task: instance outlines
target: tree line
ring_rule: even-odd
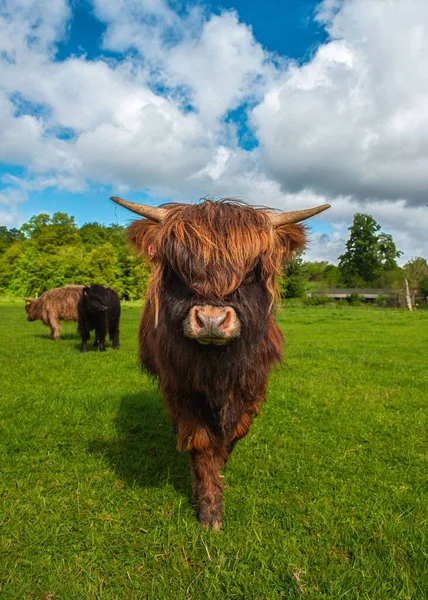
[[[285,267],[283,277],[281,281],[282,295],[290,298],[303,296],[308,289],[343,288],[378,288],[393,291],[400,293],[404,291],[405,282],[406,278],[412,291],[413,296],[426,300],[428,296],[428,264],[425,258],[417,257],[410,260],[401,268],[396,261],[403,253],[397,249],[392,236],[381,231],[381,227],[371,215],[356,213],[352,225],[349,229],[350,234],[345,247],[345,252],[339,256],[337,266],[324,261],[316,262],[304,262],[299,255]]]
[[[0,227],[0,294],[15,296],[32,297],[40,294],[49,289],[73,283],[86,285],[97,283],[110,286],[115,289],[121,298],[131,300],[144,297],[149,273],[142,258],[133,254],[128,247],[126,236],[126,228],[115,224],[105,226],[95,222],[86,224],[79,228],[76,224],[74,218],[65,213],[58,212],[52,215],[44,214],[35,215],[19,229]]]
[[[113,287],[122,299],[141,299],[145,295],[149,273],[149,266],[131,251],[127,243],[126,228],[116,224],[106,226],[95,222],[78,227],[73,216],[60,212],[51,215],[41,214],[34,216],[20,228],[0,227],[0,294],[13,296],[32,297],[52,288],[74,283],[83,284],[98,283]],[[383,233],[379,224],[369,215],[358,213],[354,217],[345,251],[340,257],[337,266],[324,261],[312,262],[303,260],[302,256],[297,256],[285,268],[280,280],[281,295],[286,298],[298,298],[304,296],[308,289],[338,288],[384,288],[398,291],[403,289],[406,277],[414,293],[425,299],[428,295],[428,267],[426,259],[419,257],[412,259],[403,267],[398,266],[397,261],[401,253],[396,247],[391,235]]]

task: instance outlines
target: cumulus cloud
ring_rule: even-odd
[[[428,48],[428,5],[420,1],[323,0],[314,16],[329,32],[329,39],[305,65],[271,55],[258,43],[251,30],[233,10],[213,15],[200,2],[178,14],[166,0],[92,0],[94,14],[106,27],[98,59],[89,61],[85,55],[56,60],[56,45],[66,34],[72,5],[63,0],[5,0],[0,7],[0,161],[20,165],[28,169],[25,179],[7,181],[9,203],[2,202],[2,222],[13,223],[20,201],[31,191],[50,187],[77,192],[94,183],[114,186],[116,190],[144,190],[154,198],[162,196],[178,200],[194,200],[204,195],[238,197],[253,203],[291,210],[331,201],[333,209],[319,216],[319,223],[329,223],[329,232],[313,235],[308,255],[335,261],[342,252],[354,212],[369,212],[390,232],[407,257],[428,252],[424,227],[428,165],[428,79],[423,76]],[[248,150],[241,146],[232,114],[236,109],[247,116],[258,146]]]
[[[220,16],[213,16],[203,25],[200,35],[196,38],[186,38],[169,53],[166,65],[166,75],[170,82],[186,86],[189,90],[189,100],[197,109],[199,114],[204,121],[210,122],[221,117],[244,101],[257,96],[266,84],[270,71],[268,56],[254,38],[250,29],[238,20],[236,13],[227,11]]]
[[[428,51],[428,5],[419,0],[391,1],[350,0],[341,3],[328,1],[319,6],[318,19],[327,27],[331,40],[320,47],[311,61],[303,66],[294,65],[281,74],[252,113],[253,123],[262,147],[266,169],[286,189],[298,190],[307,187],[332,196],[343,194],[361,199],[376,198],[383,200],[404,199],[408,205],[418,205],[425,201],[428,175],[428,79],[424,76]]]
[[[23,221],[20,211],[20,205],[27,200],[27,194],[19,189],[6,187],[0,191],[0,225],[12,227],[22,223]]]

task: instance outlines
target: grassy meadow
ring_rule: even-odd
[[[176,452],[174,436],[155,384],[140,372],[137,362],[137,329],[141,308],[129,305],[123,307],[120,351],[80,353],[75,323],[63,324],[63,339],[56,343],[48,340],[48,329],[39,322],[27,323],[23,303],[0,302],[0,600],[172,599],[177,600],[274,599],[320,599],[415,600],[428,598],[428,491],[427,486],[428,312],[329,307],[291,308],[280,311],[278,317],[286,339],[286,362],[271,374],[268,401],[246,438],[238,444],[224,473],[224,529],[218,533],[202,531],[191,504],[190,475],[187,456]]]

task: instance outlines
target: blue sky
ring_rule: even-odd
[[[309,59],[318,45],[327,39],[325,28],[314,20],[314,13],[320,0],[268,0],[264,2],[253,0],[237,0],[221,2],[205,2],[205,6],[214,13],[219,14],[225,10],[234,10],[238,13],[241,20],[251,26],[255,37],[264,47],[271,51],[303,62]],[[101,45],[102,37],[106,30],[106,26],[95,17],[92,5],[88,2],[79,0],[73,4],[72,17],[69,22],[67,34],[58,46],[57,59],[62,60],[73,54],[77,55],[84,54],[90,59],[96,59],[102,52]]]
[[[231,196],[289,211],[330,202],[333,208],[311,222],[313,232],[308,258],[335,261],[342,251],[354,213],[369,212],[392,234],[405,259],[428,253],[424,228],[428,164],[428,79],[423,77],[428,49],[428,5],[417,0],[382,2],[367,0],[234,0],[214,1],[154,0],[50,0],[7,0],[0,6],[0,210],[0,224],[16,227],[36,213],[61,211],[74,215],[78,224],[90,221],[127,223],[133,217],[107,200],[113,194],[154,204],[169,200],[194,201],[203,196]]]

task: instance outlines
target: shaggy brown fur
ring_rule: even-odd
[[[177,448],[190,453],[195,501],[202,525],[216,529],[221,527],[222,488],[220,472],[237,440],[245,436],[265,397],[270,365],[281,360],[283,339],[272,313],[276,290],[276,278],[283,264],[294,252],[303,250],[305,243],[305,231],[302,225],[272,226],[268,211],[228,200],[218,202],[208,201],[195,205],[170,205],[164,221],[139,220],[130,225],[129,240],[152,261],[153,265],[148,295],[140,326],[140,360],[145,369],[159,379],[161,389],[178,436]],[[233,308],[241,323],[240,335],[226,346],[201,345],[194,339],[189,339],[183,330],[183,322],[194,305],[208,305]]]
[[[55,288],[45,292],[39,298],[33,299],[26,299],[26,303],[27,321],[41,320],[43,324],[49,327],[51,332],[48,339],[60,340],[60,321],[78,321],[78,303],[84,286],[78,285],[69,285],[59,288]]]

